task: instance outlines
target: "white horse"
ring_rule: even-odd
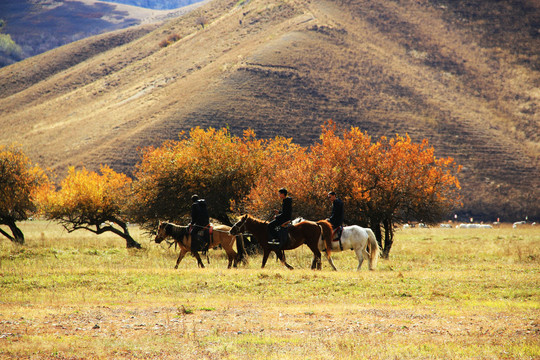
[[[357,271],[359,271],[364,260],[364,258],[369,260],[369,270],[375,270],[379,256],[381,251],[378,244],[375,236],[372,230],[368,228],[365,228],[355,225],[343,227],[341,238],[341,242],[337,239],[333,239],[332,244],[332,251],[334,252],[351,249],[355,251],[358,259],[358,264]],[[325,249],[325,244],[322,238],[319,242],[319,248],[321,251]],[[336,271],[332,258],[327,258],[331,265]]]

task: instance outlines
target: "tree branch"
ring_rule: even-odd
[[[11,235],[0,228],[0,233],[2,234],[9,239],[9,240],[14,241],[14,237],[11,236]]]

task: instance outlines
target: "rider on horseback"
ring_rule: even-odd
[[[290,222],[292,219],[292,198],[287,195],[287,191],[285,188],[281,188],[278,192],[279,198],[282,199],[282,207],[281,212],[277,213],[277,210],[275,210],[277,214],[276,214],[274,219],[268,224],[269,236],[269,244],[274,245],[280,245],[279,232],[279,227],[285,224]]]
[[[329,191],[328,196],[329,200],[332,201],[332,212],[330,218],[327,219],[332,225],[335,234],[342,226],[344,219],[344,205],[343,200],[339,199],[334,191]],[[341,234],[338,234],[338,238],[339,238]]]
[[[209,243],[209,232],[208,230],[210,222],[205,200],[203,199],[199,199],[198,195],[193,195],[191,199],[192,199],[193,203],[191,209],[191,217],[192,219],[189,225],[192,242],[191,248],[195,251],[207,250]]]

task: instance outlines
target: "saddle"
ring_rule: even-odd
[[[191,236],[192,240],[191,251],[201,251],[204,255],[209,249],[210,243],[214,242],[213,241],[213,228],[211,224],[206,225],[208,226],[203,227],[196,225],[191,225],[189,229],[189,233]]]
[[[289,228],[294,225],[291,225],[289,221],[275,228],[277,235],[277,240],[279,241],[279,245],[280,249],[283,249],[288,243],[289,238],[288,234],[289,232]]]

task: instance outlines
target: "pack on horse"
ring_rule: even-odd
[[[262,268],[265,267],[268,257],[271,251],[275,252],[279,260],[289,269],[294,268],[286,262],[285,255],[283,250],[292,250],[304,244],[306,244],[314,254],[314,258],[312,264],[312,269],[321,269],[321,252],[318,246],[319,241],[323,241],[329,245],[326,248],[326,254],[327,258],[331,264],[331,239],[332,229],[330,223],[324,219],[318,222],[304,220],[294,225],[289,226],[288,231],[288,241],[281,247],[269,244],[268,226],[268,222],[256,218],[249,215],[244,215],[238,222],[234,224],[229,233],[235,235],[241,234],[245,232],[249,232],[257,239],[263,250]]]
[[[205,268],[197,250],[192,250],[192,239],[189,233],[189,226],[182,226],[166,222],[160,222],[158,228],[155,240],[156,243],[160,243],[168,237],[172,237],[174,241],[180,248],[180,253],[175,266],[175,270],[187,252],[191,252],[196,259],[199,267]],[[236,251],[232,248],[237,237],[229,234],[231,227],[224,225],[215,225],[211,234],[209,248],[214,248],[220,245],[225,251],[228,257],[228,269],[232,266],[237,267],[238,260]]]
[[[369,270],[375,270],[380,253],[380,249],[375,236],[372,230],[368,228],[364,228],[357,225],[353,225],[342,227],[341,237],[336,232],[336,236],[333,237],[331,250],[335,252],[350,249],[355,252],[359,262],[357,269],[359,271],[365,257],[369,262]],[[322,250],[326,248],[327,244],[319,240],[319,249]]]

